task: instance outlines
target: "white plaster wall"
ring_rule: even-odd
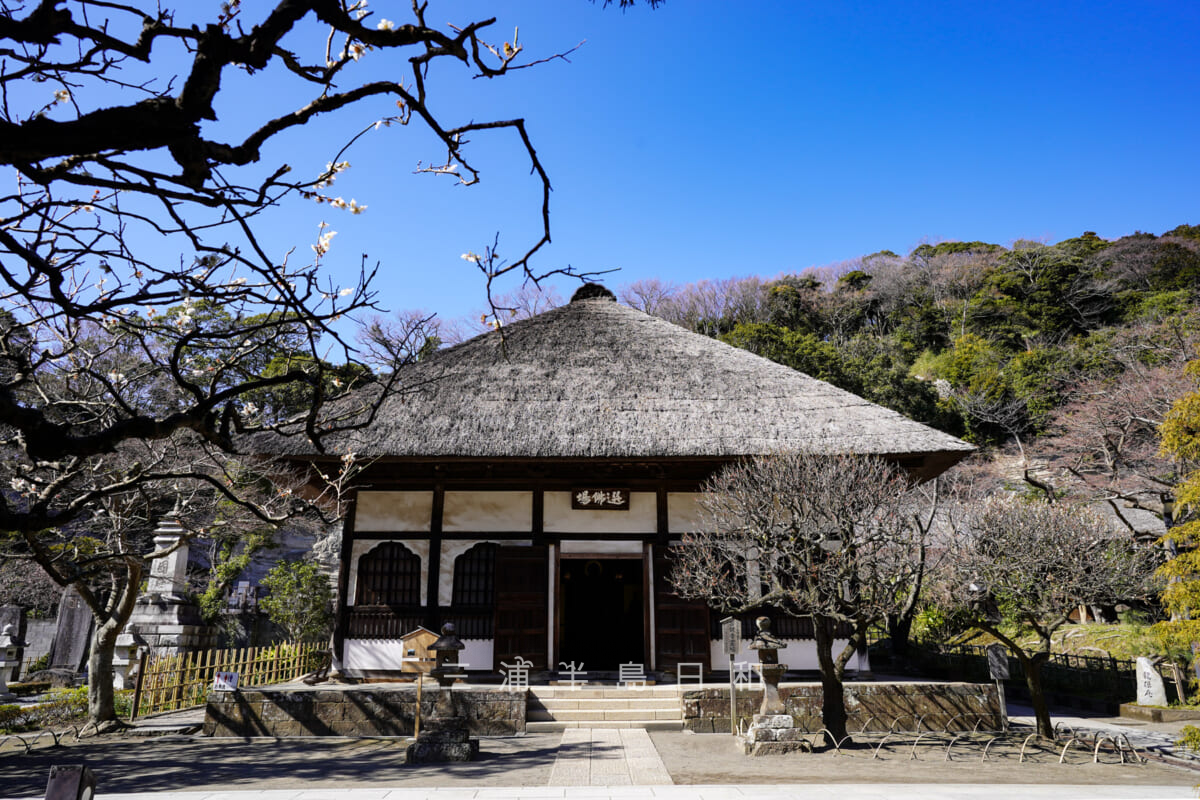
[[[459,654],[459,661],[467,665],[466,669],[488,671],[492,670],[494,663],[494,639],[463,639],[465,647]]]
[[[433,493],[428,491],[358,491],[355,513],[355,530],[375,532],[429,532],[432,513]]]
[[[595,554],[599,555],[608,554],[626,555],[631,554],[641,555],[643,551],[643,543],[639,541],[586,540],[580,541],[569,540],[561,542],[559,546],[562,554]]]
[[[626,510],[575,510],[571,508],[571,492],[545,492],[544,497],[544,531],[555,533],[655,533],[657,529],[656,495],[651,492],[632,492],[630,498],[630,508]]]
[[[487,532],[532,531],[532,515],[533,497],[531,491],[503,492],[447,491],[444,496],[442,527],[443,532]]]
[[[404,655],[404,642],[398,639],[376,640],[346,639],[344,645],[343,669],[350,672],[364,670],[401,670],[401,659]]]
[[[672,533],[684,533],[701,531],[703,529],[699,503],[700,493],[669,492],[667,497],[668,503],[668,530]]]
[[[456,559],[472,547],[480,543],[489,542],[497,544],[528,544],[532,542],[502,542],[492,539],[481,539],[477,540],[451,541],[442,541],[438,588],[438,605],[449,606],[452,601],[452,593],[455,563]]]
[[[794,670],[819,670],[819,665],[817,658],[815,641],[809,640],[788,640],[785,648],[779,652],[779,662]],[[728,658],[723,651],[720,640],[712,640],[711,645],[710,663],[713,669],[723,671],[728,668]],[[734,658],[734,662],[746,662],[752,665],[759,661],[758,652],[748,648],[751,640],[745,639],[741,641],[739,652]],[[869,669],[866,657],[856,652],[847,665],[847,670],[856,671]],[[834,640],[834,653],[838,653],[847,644],[847,640]]]
[[[345,656],[338,669],[348,674],[356,674],[370,670],[400,670],[405,650],[403,641],[398,639],[378,640],[349,639],[345,641]],[[467,669],[474,670],[491,671],[493,664],[493,639],[481,639],[479,640],[464,640],[465,648],[459,655],[459,662],[467,664]]]
[[[352,544],[349,583],[347,594],[347,606],[353,606],[355,602],[357,583],[358,568],[361,557],[380,545],[390,542],[396,542],[402,544],[419,557],[421,562],[420,575],[420,601],[422,605],[427,605],[427,587],[429,563],[429,540],[403,540],[391,539],[389,540],[357,540]]]

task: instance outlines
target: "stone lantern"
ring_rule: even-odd
[[[759,715],[776,715],[785,713],[784,705],[779,694],[779,683],[787,667],[779,663],[778,652],[785,644],[770,631],[770,618],[761,616],[756,619],[757,633],[749,646],[751,650],[757,651],[759,656],[759,664],[765,689],[763,698],[759,711]]]
[[[764,694],[759,712],[753,716],[751,724],[742,740],[744,754],[754,756],[791,753],[800,750],[812,750],[802,731],[794,729],[794,719],[787,712],[779,692],[779,684],[787,666],[779,663],[778,652],[785,644],[770,631],[770,620],[765,616],[756,619],[757,633],[749,647],[758,652],[764,688]]]
[[[470,737],[467,716],[455,705],[452,687],[455,680],[464,676],[457,661],[457,653],[466,647],[457,636],[452,622],[442,625],[440,637],[427,648],[435,654],[436,663],[431,673],[439,685],[439,692],[432,716],[421,721],[421,729],[416,741],[406,749],[407,763],[420,763],[474,760],[479,751],[479,739]]]
[[[453,623],[445,623],[441,630],[442,634],[438,639],[428,646],[428,650],[435,654],[435,665],[430,674],[435,678],[441,688],[446,689],[450,688],[455,680],[466,676],[459,670],[458,653],[466,647],[457,636]]]
[[[135,669],[138,663],[140,649],[146,645],[146,641],[137,633],[121,633],[117,638],[114,649],[113,666],[114,688],[118,690],[134,689]]]
[[[19,665],[19,654],[25,643],[21,641],[12,624],[6,624],[0,632],[0,701],[13,700],[17,697],[8,690],[7,680],[12,668]]]

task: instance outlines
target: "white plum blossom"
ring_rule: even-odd
[[[393,21],[383,18],[377,25],[377,29],[385,31],[391,31],[395,29],[395,24]]]
[[[317,243],[311,246],[318,258],[326,254],[330,247],[332,237],[336,235],[336,231],[326,230],[328,223],[321,222],[319,228],[322,232]]]

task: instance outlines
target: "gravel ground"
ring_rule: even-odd
[[[254,790],[333,787],[546,786],[562,734],[550,733],[519,737],[482,739],[481,758],[471,763],[408,766],[403,763],[405,740],[361,739],[220,740],[197,737],[150,737],[106,736],[52,748],[41,744],[28,756],[8,746],[0,752],[0,797],[43,797],[50,765],[86,762],[97,775],[99,793],[201,790],[205,789]],[[982,741],[969,746],[956,744],[950,762],[945,761],[945,742],[921,745],[912,761],[912,738],[883,748],[876,760],[871,745],[847,751],[750,758],[741,754],[731,736],[652,731],[651,739],[676,784],[895,783],[1162,785],[1193,786],[1200,782],[1200,772],[1161,764],[1138,765],[1114,763],[1113,753],[1101,754],[1109,763],[1092,764],[1091,752],[1072,751],[1066,764],[1058,764],[1058,751],[1038,750],[1024,763],[1018,763],[1020,738],[991,747],[988,762],[981,761]]]
[[[840,755],[832,751],[751,758],[744,756],[731,735],[652,732],[651,737],[675,784],[762,783],[918,783],[1156,785],[1195,785],[1200,782],[1200,772],[1175,766],[1152,762],[1144,765],[1118,764],[1115,753],[1101,753],[1102,763],[1092,763],[1093,754],[1076,748],[1067,755],[1067,763],[1058,764],[1060,750],[1028,750],[1024,764],[1019,761],[1021,740],[1019,736],[1006,743],[997,742],[988,750],[988,761],[981,761],[984,741],[954,744],[951,761],[945,761],[946,740],[919,745],[913,759],[913,736],[884,747],[875,758],[879,737],[857,748],[844,750]]]

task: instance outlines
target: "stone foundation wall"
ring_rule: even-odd
[[[213,692],[209,695],[203,731],[205,735],[247,737],[354,736],[413,736],[416,705],[416,687],[381,687],[354,686],[343,688],[324,687],[275,689],[268,688]],[[526,693],[491,690],[455,690],[452,695],[456,710],[467,717],[470,733],[474,735],[513,735],[525,731]],[[432,716],[439,689],[424,687],[421,706],[422,720]]]
[[[1002,729],[998,695],[994,685],[963,683],[898,683],[848,682],[844,685],[849,731],[887,731],[892,729],[910,731],[962,731]],[[728,733],[730,729],[730,710],[729,689],[686,690],[683,694],[683,714],[685,728],[700,733]],[[814,732],[821,729],[822,690],[819,683],[781,685],[780,694],[798,729]],[[762,689],[738,688],[738,719],[748,722],[757,711],[762,698]]]

